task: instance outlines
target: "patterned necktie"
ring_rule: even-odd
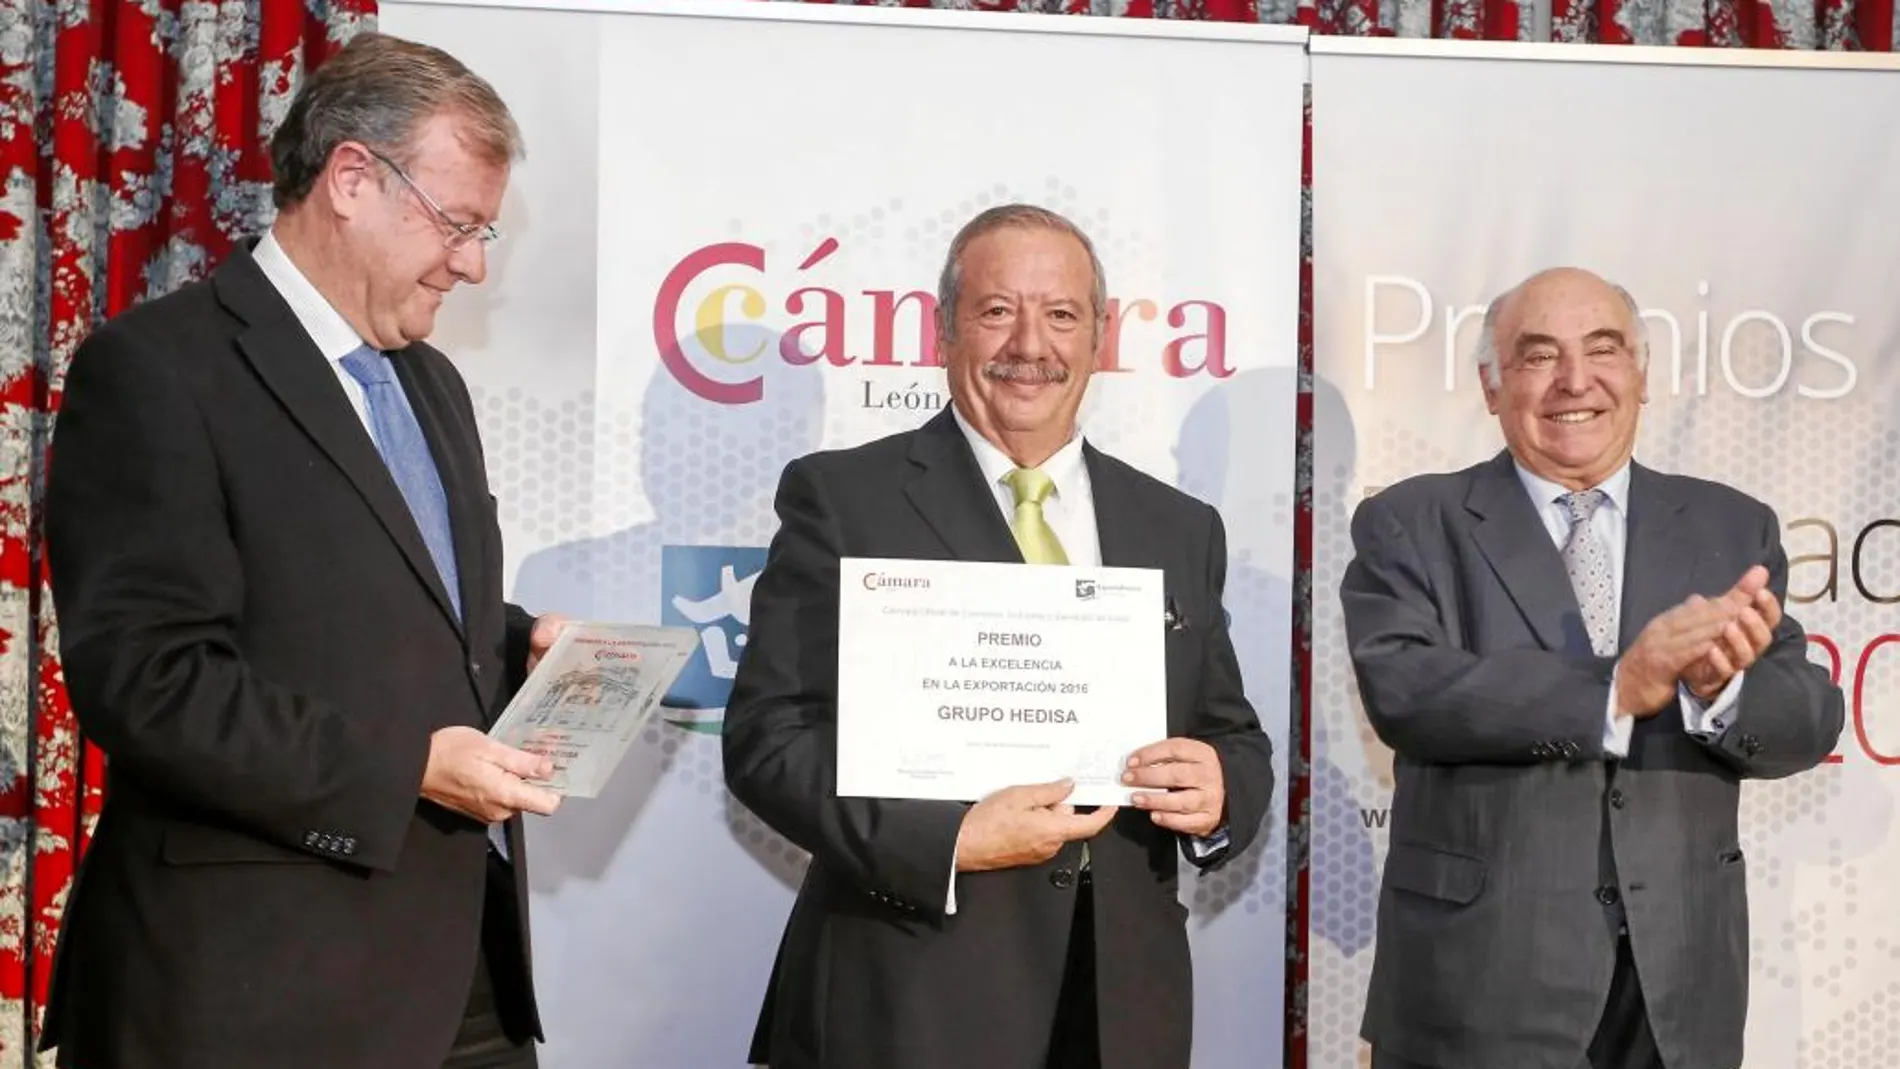
[[[387,354],[364,345],[345,356],[341,362],[348,373],[364,388],[373,442],[406,501],[459,619],[462,613],[453,538],[444,488],[427,442]]]
[[[1616,654],[1618,643],[1618,607],[1609,548],[1592,527],[1592,517],[1607,498],[1601,489],[1563,494],[1555,500],[1569,513],[1572,525],[1561,555],[1578,602],[1593,651],[1598,656],[1607,657]]]
[[[1012,531],[1026,563],[1065,565],[1068,560],[1057,536],[1044,517],[1043,503],[1054,489],[1053,480],[1038,468],[1016,468],[1003,477],[1016,499]]]

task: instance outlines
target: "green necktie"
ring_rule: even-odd
[[[1068,560],[1059,540],[1044,516],[1043,504],[1055,488],[1053,480],[1038,468],[1017,468],[1007,474],[1004,478],[1016,501],[1012,531],[1026,563],[1038,565],[1066,565]],[[1091,867],[1091,854],[1088,842],[1080,843],[1079,869],[1086,871]]]
[[[1044,517],[1043,503],[1054,489],[1053,480],[1038,468],[1016,468],[1003,477],[1016,499],[1012,532],[1027,564],[1067,565],[1068,560],[1057,536]]]

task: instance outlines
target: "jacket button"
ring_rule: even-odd
[[[1613,886],[1604,886],[1598,888],[1594,894],[1598,902],[1605,906],[1614,906],[1621,900],[1618,890]]]
[[[1075,883],[1075,872],[1068,868],[1057,868],[1049,874],[1049,881],[1056,889],[1065,890],[1070,889]]]
[[[1748,755],[1752,756],[1760,753],[1764,747],[1759,738],[1751,734],[1745,734],[1742,739],[1742,745],[1744,750]]]
[[[1608,796],[1610,805],[1614,808],[1620,809],[1624,807],[1626,799],[1624,793],[1619,789],[1612,789]]]

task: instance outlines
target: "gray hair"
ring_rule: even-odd
[[[1476,362],[1486,385],[1494,389],[1500,385],[1499,355],[1496,347],[1495,328],[1503,307],[1526,286],[1531,279],[1526,279],[1495,297],[1486,308],[1476,349]],[[1602,280],[1620,296],[1629,311],[1635,336],[1631,341],[1639,366],[1647,368],[1649,354],[1648,331],[1639,306],[1632,294],[1622,285],[1606,280]]]
[[[1013,203],[987,209],[968,221],[952,240],[939,279],[937,302],[938,329],[944,340],[954,339],[956,331],[956,310],[962,283],[962,257],[969,244],[985,234],[1008,227],[1045,229],[1069,235],[1079,242],[1087,254],[1092,271],[1091,306],[1098,340],[1107,315],[1105,275],[1092,241],[1078,226],[1057,212],[1029,204]]]
[[[419,127],[435,116],[449,113],[464,121],[458,132],[464,147],[483,161],[502,167],[524,156],[521,132],[507,107],[490,84],[443,50],[383,34],[362,32],[310,74],[301,87],[271,140],[274,203],[281,210],[306,199],[339,143],[356,140],[407,165]]]

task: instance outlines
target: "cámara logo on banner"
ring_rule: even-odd
[[[694,249],[671,266],[654,297],[652,324],[654,343],[667,372],[693,394],[721,405],[757,403],[766,392],[762,361],[779,361],[797,368],[858,368],[890,374],[890,385],[868,378],[863,385],[862,408],[942,408],[940,392],[921,389],[907,371],[942,367],[935,345],[936,298],[927,289],[896,286],[817,284],[821,274],[849,274],[849,252],[836,237],[824,237],[795,261],[746,242],[721,242]],[[1227,357],[1227,310],[1218,302],[1206,299],[1127,296],[1108,299],[1105,345],[1099,371],[1112,374],[1156,370],[1176,380],[1201,375],[1223,380],[1234,374]]]

